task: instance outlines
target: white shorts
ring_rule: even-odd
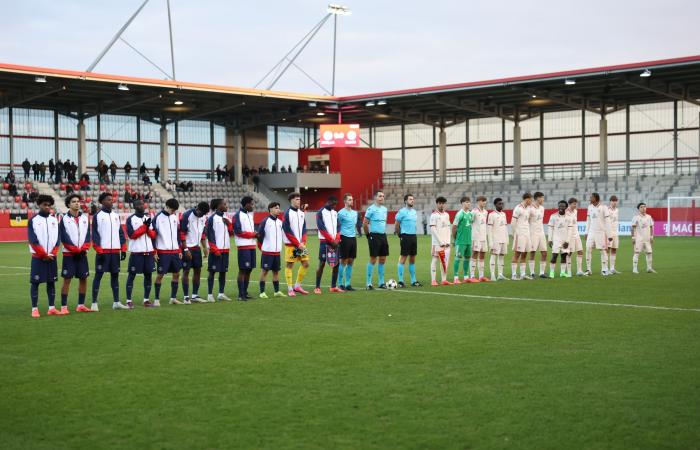
[[[558,254],[563,253],[567,254],[570,253],[571,249],[571,242],[567,248],[563,248],[563,242],[560,242],[554,241],[552,247],[551,253],[554,254]]]
[[[609,243],[609,248],[615,249],[619,248],[619,236],[614,234],[612,242]]]
[[[539,251],[547,251],[547,243],[545,235],[541,234],[542,235],[530,235],[530,252]]]
[[[529,235],[521,234],[516,234],[514,238],[513,245],[513,249],[514,251],[522,253],[530,251],[530,239]]]
[[[482,240],[484,241],[473,241],[472,244],[472,251],[475,252],[487,252],[488,250],[488,246],[486,240]]]
[[[582,242],[580,236],[581,235],[576,234],[573,239],[569,244],[569,250],[571,253],[578,252],[583,250]]]
[[[596,233],[594,234],[588,234],[586,241],[586,247],[596,249],[602,250],[606,250],[608,241],[604,233]]]
[[[635,239],[634,244],[634,252],[636,253],[640,253],[642,252],[647,253],[651,253],[652,251],[652,247],[651,242],[647,241],[645,242],[641,242]]]
[[[442,247],[438,245],[432,245],[431,248],[431,255],[436,257],[440,256],[441,253],[444,254],[446,249],[450,247]]]
[[[491,249],[491,253],[497,255],[505,255],[507,252],[507,244],[505,243],[494,243]]]

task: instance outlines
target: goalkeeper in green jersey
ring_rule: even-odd
[[[455,256],[453,264],[454,280],[454,284],[460,284],[459,273],[460,260],[462,263],[464,277],[463,279],[465,283],[469,277],[469,263],[472,252],[472,229],[473,215],[471,211],[471,202],[469,197],[464,196],[460,200],[462,208],[457,213],[453,221],[452,232],[455,248]]]

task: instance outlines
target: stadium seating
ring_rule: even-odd
[[[162,208],[165,201],[159,194],[158,190],[145,185],[140,182],[119,180],[111,184],[99,183],[92,183],[88,186],[89,190],[82,190],[74,188],[73,193],[80,195],[84,205],[89,208],[91,203],[97,204],[97,199],[101,192],[108,192],[117,193],[114,202],[116,207],[119,211],[127,213],[133,212],[133,210],[128,204],[124,205],[123,202],[126,186],[141,193],[151,192],[152,200],[148,203],[148,209],[157,211]],[[67,195],[66,190],[68,183],[48,183],[63,199]]]
[[[700,196],[700,178],[696,175],[680,175],[642,176],[633,175],[624,177],[612,177],[605,180],[590,178],[563,180],[546,180],[496,181],[437,184],[385,184],[383,188],[386,195],[386,205],[389,210],[399,210],[403,205],[403,196],[407,193],[413,194],[416,201],[415,206],[416,210],[431,210],[434,206],[434,199],[441,194],[455,209],[461,196],[466,195],[472,197],[472,203],[476,195],[484,194],[491,200],[497,196],[503,198],[507,208],[511,208],[520,201],[522,193],[539,191],[544,192],[550,202],[574,196],[585,203],[587,195],[593,192],[598,192],[607,200],[608,195],[615,194],[620,198],[621,205],[631,207],[644,200],[650,207],[665,207],[668,196]],[[371,202],[363,206],[366,208]]]
[[[247,185],[239,185],[231,183],[219,182],[195,182],[193,187],[193,192],[183,192],[171,191],[173,197],[177,198],[183,208],[191,208],[201,201],[209,202],[213,198],[221,198],[226,199],[229,203],[229,209],[233,211],[240,207],[240,200],[244,195],[249,195],[254,198],[256,205],[256,211],[267,211],[268,199],[260,193],[254,193],[249,190]]]

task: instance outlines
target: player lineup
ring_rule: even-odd
[[[307,245],[306,208],[299,193],[289,193],[287,207],[271,201],[266,218],[256,226],[254,220],[255,200],[245,195],[235,207],[219,197],[199,204],[178,216],[179,201],[171,197],[154,217],[147,215],[143,201],[134,202],[134,213],[128,217],[124,228],[114,207],[112,195],[106,191],[98,197],[100,208],[91,218],[81,210],[80,197],[74,193],[64,198],[68,212],[58,217],[52,213],[53,197],[39,194],[36,201],[39,211],[28,222],[27,238],[31,255],[30,290],[33,317],[40,317],[38,305],[40,284],[45,284],[49,315],[69,315],[68,298],[72,279],[78,279],[77,313],[99,312],[98,294],[105,274],[109,274],[113,310],[134,310],[133,287],[139,275],[143,283],[143,308],[160,308],[163,278],[170,273],[169,305],[233,301],[226,293],[226,276],[229,270],[232,237],[237,252],[237,301],[253,300],[249,290],[251,275],[261,261],[257,298],[269,298],[266,289],[268,275],[272,280],[272,297],[292,297],[311,294],[302,287],[311,263]],[[610,195],[606,204],[598,193],[590,194],[586,213],[585,246],[577,228],[578,199],[560,200],[545,225],[545,194],[525,192],[508,221],[502,198],[462,197],[455,217],[451,221],[445,197],[437,197],[428,225],[431,240],[430,269],[432,286],[499,281],[513,281],[594,275],[591,269],[594,251],[599,252],[602,277],[622,273],[615,267],[619,245],[617,196]],[[331,272],[331,294],[357,290],[351,283],[360,237],[365,236],[369,252],[363,290],[423,287],[416,274],[418,216],[413,194],[404,195],[404,206],[396,213],[394,233],[400,238],[396,280],[385,278],[385,264],[390,252],[387,236],[387,211],[384,192],[378,191],[363,217],[356,211],[352,194],[345,194],[339,209],[339,199],[332,195],[315,215],[319,245],[313,294],[323,294],[321,283],[326,264]],[[652,264],[654,225],[644,203],[639,203],[632,223],[633,273],[639,274],[639,255],[645,253],[647,273],[655,273]],[[87,252],[94,249],[94,273],[91,286],[91,305],[86,305],[90,264]],[[126,298],[122,303],[118,276],[125,260],[127,274]],[[60,309],[55,305],[59,250],[62,254]],[[199,296],[205,259],[206,263],[206,297]],[[505,272],[509,248],[512,252],[509,277]],[[282,270],[287,286],[286,294],[279,288]],[[410,279],[404,280],[407,265]]]

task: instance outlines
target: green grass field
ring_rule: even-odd
[[[30,318],[27,245],[1,244],[0,282],[4,290],[0,304],[0,448],[63,449],[196,449],[213,448],[276,449],[470,449],[474,448],[563,449],[700,448],[700,298],[697,257],[700,252],[700,240],[689,238],[658,238],[655,246],[655,274],[631,275],[630,241],[624,238],[617,266],[625,273],[619,276],[489,283],[445,287],[351,293],[253,301],[112,312],[108,278],[103,279],[100,313],[47,317],[45,290],[40,291],[41,319]],[[429,283],[428,239],[420,238],[419,279]],[[363,238],[353,285],[363,286],[367,251]],[[386,276],[396,278],[396,256],[390,256]],[[230,273],[227,294],[234,296],[236,270]],[[134,299],[143,298],[137,277]],[[77,299],[74,285],[70,301],[72,311]],[[398,251],[398,241],[390,240],[392,252]],[[311,252],[316,256],[317,240],[311,241]],[[251,293],[257,293],[257,283],[251,283]],[[305,282],[314,283],[311,270]]]

